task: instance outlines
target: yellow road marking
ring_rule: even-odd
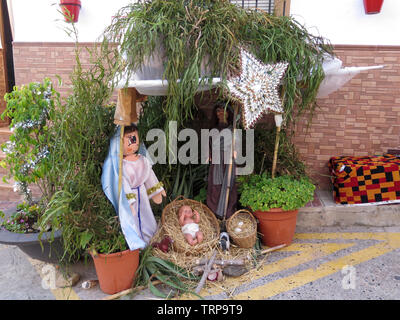
[[[326,239],[341,239],[348,240],[352,239],[357,240],[371,240],[394,241],[400,241],[400,233],[379,232],[373,233],[366,233],[362,232],[358,233],[357,232],[353,233],[303,233],[295,234],[294,238],[297,239],[307,240],[314,239],[312,240],[319,239],[321,240]]]
[[[392,248],[388,247],[386,243],[381,243],[346,256],[320,265],[316,268],[311,268],[300,272],[290,276],[273,281],[261,286],[239,294],[234,297],[234,299],[265,299],[296,288],[304,285],[308,283],[319,279],[340,271],[344,266],[349,265],[353,266],[392,251]]]
[[[79,296],[77,294],[72,288],[73,287],[65,287],[67,288],[63,288],[49,289],[52,293],[55,296],[56,300],[80,300]],[[42,272],[44,266],[46,266],[46,263],[34,259],[28,258],[29,261],[43,280],[44,276]]]
[[[318,259],[343,249],[346,249],[356,244],[352,243],[322,243],[324,244],[316,243],[292,243],[291,245],[279,250],[282,251],[286,251],[290,252],[294,251],[298,251],[298,253],[274,262],[266,265],[262,265],[258,270],[254,269],[250,270],[247,274],[239,278],[226,278],[223,283],[225,290],[223,290],[219,287],[209,289],[205,289],[199,294],[203,296],[212,295],[221,293],[224,291],[231,291],[235,288],[241,285],[250,283],[250,282],[274,273],[295,267],[303,263]]]
[[[361,239],[365,240],[368,239],[383,240],[383,242],[377,244],[334,260],[322,264],[315,268],[308,269],[287,277],[279,279],[241,293],[235,296],[234,299],[265,299],[296,288],[304,285],[308,283],[322,278],[337,272],[341,270],[344,266],[349,265],[353,266],[380,256],[396,249],[400,248],[400,233],[353,233],[315,234],[298,234],[295,238],[302,239]]]
[[[393,246],[396,250],[400,245],[400,233],[378,232],[380,233],[320,233],[322,234],[314,233],[308,233],[296,234],[295,237],[296,239],[305,240],[309,240],[322,239],[320,240],[328,239],[332,239],[355,240],[375,240],[384,241],[388,243],[388,245]]]
[[[51,290],[57,301],[58,300],[80,300],[80,298],[75,291],[71,288],[56,288],[58,289],[53,289]]]

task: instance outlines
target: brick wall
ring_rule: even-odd
[[[364,156],[384,153],[390,148],[396,148],[400,146],[400,46],[359,46],[337,45],[334,50],[345,66],[368,66],[385,64],[384,69],[361,72],[338,91],[331,94],[328,98],[318,100],[319,109],[317,109],[311,126],[307,131],[304,120],[299,121],[296,130],[296,136],[294,141],[299,150],[301,156],[310,169],[310,173],[319,187],[325,189],[330,188],[330,182],[328,176],[327,162],[331,156],[344,155]],[[69,91],[69,77],[74,61],[74,46],[70,43],[14,43],[15,75],[17,85],[34,81],[42,81],[44,77],[52,78],[57,89],[64,94]],[[55,75],[60,75],[64,81],[63,86],[59,89]],[[87,65],[88,57],[83,55],[82,62]]]
[[[14,42],[13,47],[15,75],[15,83],[18,86],[32,82],[42,82],[45,77],[52,79],[54,87],[64,96],[70,92],[70,87],[71,83],[69,77],[72,70],[75,64],[75,51],[74,43],[34,43]],[[86,50],[82,50],[81,61],[83,67],[89,67],[89,55]],[[80,45],[89,47],[93,45],[89,43],[83,43]],[[63,80],[60,86],[57,76]]]
[[[384,46],[364,46],[336,45],[335,52],[343,62],[343,66],[362,66],[385,65],[384,69],[364,71],[357,75],[339,90],[333,93],[327,98],[318,100],[319,109],[316,110],[311,127],[307,130],[304,119],[300,121],[296,129],[295,142],[302,158],[310,168],[310,172],[321,189],[330,189],[330,179],[324,175],[329,175],[327,164],[330,157],[342,155],[365,156],[385,153],[390,148],[396,148],[400,146],[400,47]]]

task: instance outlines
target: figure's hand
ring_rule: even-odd
[[[152,197],[152,200],[155,202],[153,203],[160,204],[162,201],[162,193],[159,193],[155,195]]]
[[[136,211],[134,207],[134,204],[131,204],[130,206],[132,214],[134,215],[132,216],[136,216],[137,212],[136,214]]]
[[[156,204],[160,204],[162,202],[162,198],[163,196],[166,197],[166,194],[165,190],[161,190],[163,191],[153,196],[152,199]]]
[[[179,218],[179,222],[180,226],[183,226],[184,225],[184,221],[185,215],[184,214],[180,214]]]
[[[200,216],[198,212],[199,211],[194,210],[195,218],[195,222],[198,223],[200,222]]]

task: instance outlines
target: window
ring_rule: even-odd
[[[276,14],[277,16],[288,15],[290,6],[290,0],[230,0],[230,2],[242,8],[247,9],[247,8],[260,9],[270,14]]]

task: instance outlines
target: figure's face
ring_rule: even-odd
[[[191,217],[193,214],[192,210],[190,206],[182,206],[180,210],[181,215],[185,215],[187,217]]]
[[[219,122],[221,123],[225,123],[227,122],[227,118],[228,114],[227,113],[224,109],[225,108],[217,108],[216,110],[216,114]]]
[[[124,134],[124,140],[123,138],[124,146],[124,154],[132,154],[136,153],[139,149],[139,139],[138,132],[136,131],[134,132]]]

